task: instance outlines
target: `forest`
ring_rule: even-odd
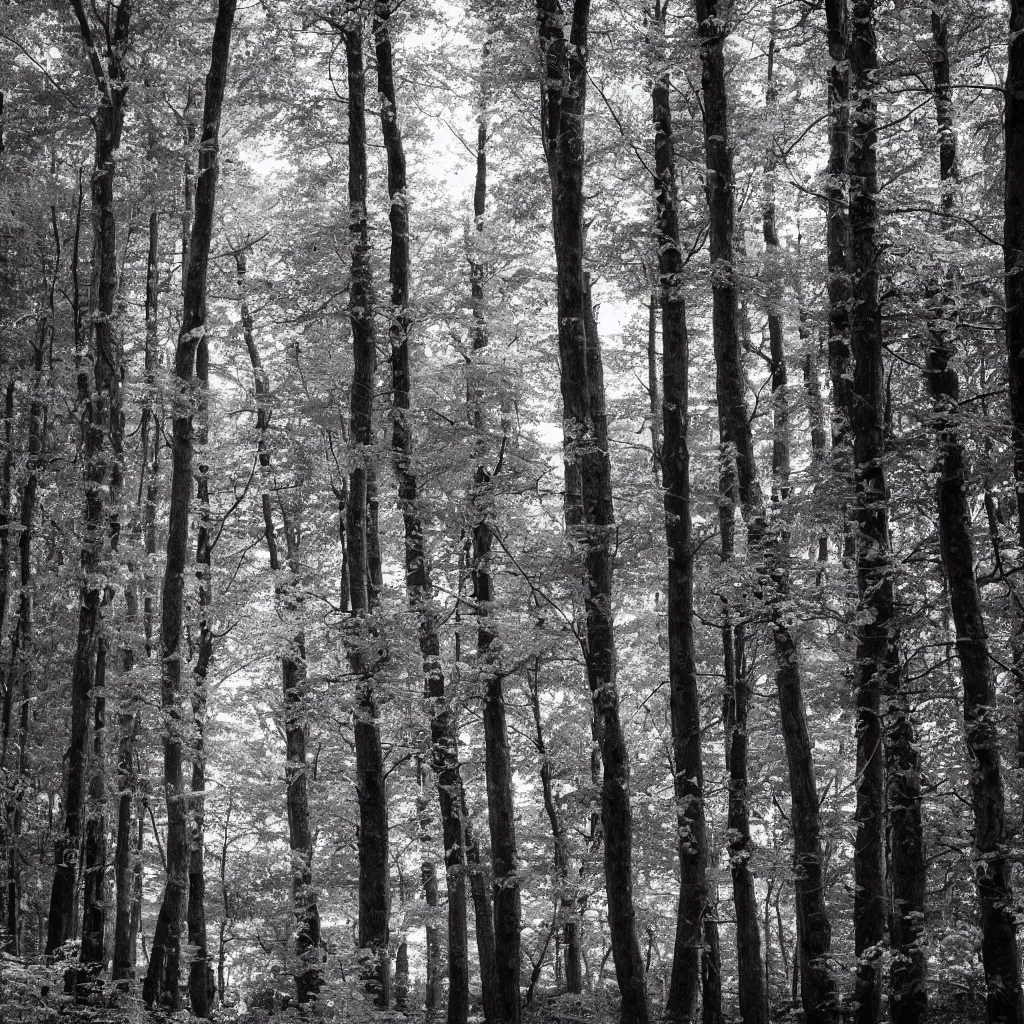
[[[1024,921],[1024,0],[3,0],[0,16],[0,1021],[322,1020],[501,1024],[1024,1023],[1020,926]]]

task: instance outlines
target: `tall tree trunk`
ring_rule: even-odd
[[[16,625],[11,638],[11,657],[5,701],[3,761],[6,767],[7,749],[11,715],[7,705],[12,702],[16,691],[20,697],[16,783],[5,811],[8,824],[8,847],[6,901],[8,942],[15,954],[20,951],[20,902],[21,898],[19,848],[24,794],[22,788],[27,766],[27,743],[30,718],[30,698],[34,688],[33,651],[34,600],[32,564],[32,547],[36,526],[37,494],[45,425],[45,408],[43,400],[43,379],[45,336],[45,321],[33,351],[32,391],[29,403],[28,454],[20,498],[18,555],[19,577],[19,599]]]
[[[975,570],[965,455],[958,431],[959,380],[951,361],[957,332],[953,321],[957,300],[936,283],[930,328],[927,378],[935,415],[939,468],[937,495],[940,552],[956,634],[956,650],[961,669],[965,734],[971,765],[971,785],[974,820],[975,865],[989,1021],[1019,1024],[1024,1018],[1020,966],[1008,854],[995,693],[990,664],[987,634]],[[1011,45],[1006,85],[1006,335],[1010,356],[1010,398],[1015,430],[1015,470],[1020,477],[1020,395],[1014,360],[1024,332],[1024,262],[1020,262],[1024,238],[1024,168],[1011,166],[1011,153],[1024,154],[1024,40],[1018,37]],[[957,153],[953,122],[946,23],[942,14],[933,13],[933,67],[939,136],[942,207],[951,214],[956,209]],[[1024,32],[1024,11],[1011,4],[1011,28],[1019,33]]]
[[[120,347],[113,319],[117,278],[114,203],[114,174],[121,137],[127,83],[123,61],[131,12],[131,0],[122,0],[106,33],[105,54],[97,46],[83,0],[72,0],[72,4],[100,97],[94,120],[95,148],[91,190],[93,232],[92,285],[90,292],[91,342],[78,354],[78,388],[83,410],[84,461],[83,470],[85,489],[78,630],[71,680],[71,724],[62,807],[62,823],[55,842],[55,869],[51,891],[46,944],[47,955],[52,955],[72,936],[79,846],[82,834],[89,707],[100,628],[103,527],[106,489],[116,475],[107,451],[118,414],[120,383]],[[102,950],[82,949],[91,956]]]
[[[419,501],[419,483],[412,468],[411,381],[409,345],[410,238],[405,156],[398,117],[388,3],[377,3],[374,12],[374,31],[382,130],[387,157],[391,236],[390,271],[390,339],[393,406],[392,448],[398,485],[398,500],[404,523],[406,588],[410,606],[417,614],[420,652],[424,676],[424,694],[430,706],[433,767],[437,782],[447,867],[449,931],[449,991],[447,1017],[449,1024],[465,1022],[468,1012],[468,962],[465,881],[466,854],[460,813],[462,784],[458,758],[458,737],[454,711],[445,695],[445,681],[440,660],[440,644]]]
[[[184,576],[188,557],[188,535],[194,444],[191,404],[197,347],[206,330],[206,283],[216,194],[220,116],[223,105],[236,0],[219,0],[205,94],[195,202],[195,218],[192,226],[182,322],[175,356],[175,373],[178,385],[172,440],[172,472],[166,561],[161,602],[161,703],[166,720],[164,735],[164,784],[167,807],[166,881],[143,990],[145,1004],[175,1010],[181,1006],[179,983],[182,929],[189,879],[188,797],[183,778],[180,709],[182,694]]]
[[[643,962],[636,933],[632,880],[632,819],[629,790],[629,755],[620,718],[615,666],[612,594],[614,518],[600,349],[596,328],[587,329],[591,315],[583,269],[585,243],[583,199],[586,74],[590,0],[576,0],[567,18],[559,0],[538,0],[537,11],[544,63],[541,121],[552,191],[552,218],[557,272],[558,336],[566,463],[566,526],[583,557],[587,681],[593,700],[602,765],[601,807],[608,914],[612,951],[621,999],[620,1016],[624,1024],[647,1024],[649,1018]]]
[[[299,626],[281,657],[281,665],[286,747],[286,799],[292,867],[292,899],[296,962],[295,979],[298,1003],[304,1004],[316,998],[322,985],[320,965],[321,936],[319,906],[312,873],[313,837],[309,814],[306,745],[305,703],[307,684],[305,630]],[[271,497],[272,459],[267,440],[271,414],[269,381],[257,347],[246,291],[246,254],[244,247],[235,252],[236,278],[240,294],[240,315],[245,343],[253,372],[257,411],[258,457],[264,484],[261,502],[270,569],[276,578],[282,567],[276,536]],[[298,524],[281,506],[288,564],[288,581],[276,585],[275,597],[282,617],[293,618],[299,609],[300,541]]]
[[[495,666],[493,648],[498,638],[489,610],[494,597],[490,561],[493,540],[490,517],[493,500],[492,470],[486,462],[488,420],[481,367],[488,341],[484,284],[486,268],[482,252],[472,255],[470,270],[474,319],[473,360],[468,368],[467,397],[470,420],[477,435],[478,458],[471,498],[474,523],[472,542],[474,594],[478,618],[477,663],[484,685],[485,774],[493,876],[493,918],[495,954],[494,1020],[509,1024],[518,1024],[520,1017],[521,905],[518,875],[512,770],[502,673]],[[482,84],[478,125],[477,160],[474,194],[474,219],[477,235],[483,231],[486,206],[487,88]]]
[[[828,266],[828,358],[833,390],[833,442],[841,458],[849,459],[847,439],[851,406],[852,369],[850,363],[851,276],[848,251],[850,226],[847,206],[850,111],[849,106],[849,66],[848,62],[849,24],[847,0],[825,0],[828,51],[831,59],[828,89],[829,123],[829,154],[825,192],[827,199],[826,241]],[[843,471],[841,478],[850,475]]]
[[[116,897],[112,981],[130,980],[135,969],[135,917],[133,910],[135,875],[133,868],[133,812],[138,803],[138,782],[135,770],[135,747],[139,725],[139,701],[141,696],[129,678],[132,665],[126,661],[125,683],[119,720],[118,781],[118,818],[115,853],[115,881]],[[159,437],[153,406],[158,355],[157,319],[159,284],[158,266],[159,222],[157,212],[152,210],[149,217],[145,315],[146,325],[145,348],[145,393],[140,425],[141,468],[138,500],[141,507],[141,533],[146,554],[150,554],[151,539],[155,548],[155,515]],[[148,650],[153,610],[148,578],[144,583],[143,625]],[[134,662],[134,651],[129,645],[125,653]]]
[[[379,1007],[389,1005],[389,977],[387,955],[390,901],[386,788],[374,680],[375,663],[373,630],[364,621],[375,605],[376,582],[372,571],[370,496],[372,429],[372,399],[375,382],[375,335],[373,317],[373,297],[366,208],[366,176],[365,76],[361,17],[352,14],[344,27],[349,89],[348,114],[351,275],[349,309],[353,351],[353,375],[350,399],[350,435],[354,450],[347,511],[351,609],[354,627],[348,653],[356,679],[356,709],[354,717],[359,813],[359,903],[358,944],[368,952],[367,979]]]
[[[695,0],[701,51],[710,247],[713,274],[713,332],[716,364],[719,428],[723,445],[735,455],[738,498],[748,534],[748,549],[760,580],[774,648],[781,721],[789,768],[796,870],[797,911],[802,920],[801,938],[802,996],[808,1024],[831,1024],[836,1018],[836,986],[828,965],[831,943],[831,930],[824,899],[820,842],[820,822],[812,752],[802,692],[799,650],[783,613],[789,590],[785,529],[779,528],[770,536],[758,477],[752,435],[744,398],[745,384],[740,354],[737,287],[733,271],[734,179],[728,129],[724,44],[728,21],[727,12],[714,0]]]
[[[1024,0],[1010,0],[1008,31],[1008,60],[1004,91],[1004,220],[1003,243],[1005,271],[1005,336],[1008,355],[1008,376],[1018,519],[1019,544],[1024,548]]]
[[[214,990],[213,970],[209,955],[205,908],[204,838],[206,765],[205,744],[205,728],[207,711],[207,680],[214,647],[213,627],[210,619],[212,599],[212,531],[209,488],[209,466],[205,459],[208,433],[209,346],[205,334],[199,341],[196,352],[197,409],[199,424],[196,434],[196,447],[199,453],[196,497],[198,516],[198,527],[195,559],[199,593],[199,642],[191,689],[192,731],[191,817],[189,840],[189,882],[186,915],[188,942],[194,952],[189,968],[189,995],[191,1015],[201,1018],[209,1016]]]
[[[683,279],[683,256],[680,244],[675,154],[670,99],[670,80],[663,52],[666,13],[660,1],[655,7],[652,31],[655,35],[657,64],[652,73],[652,97],[654,132],[656,224],[663,351],[662,453],[661,462],[664,486],[665,533],[668,551],[668,593],[669,677],[674,787],[677,816],[680,885],[668,1012],[675,1020],[693,1020],[701,978],[714,978],[719,969],[717,963],[702,971],[701,961],[712,951],[704,942],[704,932],[711,908],[708,881],[709,858],[705,806],[703,760],[693,621],[693,548],[691,524],[688,433],[689,353]],[[748,1020],[745,947],[740,943],[740,1012]],[[702,993],[707,1006],[704,1017],[721,1015],[712,991]],[[749,878],[745,857],[735,865]]]
[[[857,959],[854,995],[854,1018],[857,1024],[877,1024],[882,1015],[882,947],[886,924],[884,843],[885,791],[882,708],[882,690],[896,691],[899,670],[898,627],[895,614],[884,458],[884,375],[882,326],[878,287],[876,113],[875,89],[878,68],[874,26],[874,0],[854,0],[849,51],[851,106],[849,149],[850,218],[849,249],[852,278],[850,333],[853,379],[848,413],[853,445],[855,496],[855,541],[859,602],[855,672],[857,762],[854,864],[854,934]]]

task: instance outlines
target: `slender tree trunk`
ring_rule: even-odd
[[[701,51],[711,261],[713,269],[713,324],[720,436],[725,447],[735,455],[738,498],[748,532],[748,544],[764,596],[773,642],[782,729],[789,767],[795,856],[798,914],[802,919],[802,992],[807,1024],[831,1024],[836,1018],[836,986],[829,967],[831,930],[824,899],[820,842],[820,822],[812,752],[802,692],[799,650],[785,618],[784,607],[790,591],[784,527],[769,536],[763,496],[758,479],[752,436],[744,397],[745,385],[740,353],[737,287],[733,271],[734,180],[728,128],[724,49],[727,15],[714,0],[695,0]],[[738,665],[736,679],[743,673]]]
[[[138,781],[135,770],[135,748],[139,725],[139,694],[129,678],[134,664],[134,649],[129,645],[126,649],[124,689],[121,696],[122,707],[119,714],[118,787],[118,818],[115,853],[115,883],[116,897],[112,978],[115,982],[129,980],[133,975],[136,961],[135,950],[133,843],[134,810],[138,803]],[[141,465],[138,501],[142,505],[144,487],[147,495],[141,511],[143,543],[149,554],[150,534],[155,543],[156,464],[155,450],[159,444],[159,436],[155,429],[153,403],[157,357],[158,259],[159,225],[157,213],[153,210],[149,217],[146,296],[145,305],[146,327],[145,354],[146,394],[143,404],[140,428]],[[144,598],[143,625],[148,641],[151,629],[152,599],[147,580]],[[136,594],[134,601],[136,606],[130,617],[134,619],[138,612]],[[154,456],[150,456],[150,445],[154,447]]]
[[[663,350],[662,457],[666,541],[669,553],[668,589],[669,676],[674,786],[677,815],[680,885],[668,1014],[676,1020],[689,1021],[694,1018],[701,978],[717,975],[718,964],[702,972],[701,962],[710,951],[703,939],[709,911],[708,853],[700,715],[693,622],[693,548],[691,528],[688,432],[689,349],[682,275],[683,259],[679,236],[676,170],[668,70],[662,66],[665,13],[660,2],[655,8],[653,30],[656,36],[658,66],[654,69],[652,91],[654,131],[656,223]],[[711,992],[703,992],[708,1014],[721,1015]],[[741,1014],[748,1021],[747,993],[741,979]],[[739,964],[741,977],[746,967],[741,946]]]
[[[848,63],[849,23],[847,0],[825,0],[828,51],[831,59],[828,90],[829,120],[829,152],[826,191],[827,202],[828,316],[828,357],[833,389],[833,442],[841,458],[849,459],[847,437],[851,407],[852,369],[850,363],[851,278],[848,252],[850,227],[847,205],[850,110],[849,105],[849,67]],[[849,474],[844,469],[838,476],[845,479]]]
[[[305,630],[300,626],[290,640],[281,660],[286,747],[286,802],[289,826],[289,843],[292,861],[292,900],[296,961],[295,979],[298,1003],[304,1004],[316,998],[322,985],[320,965],[321,936],[319,906],[312,873],[313,837],[309,814],[306,745],[305,701],[307,685]],[[245,343],[253,373],[257,412],[258,458],[264,482],[261,504],[270,570],[276,577],[282,568],[272,507],[271,489],[272,461],[267,438],[271,415],[269,381],[256,342],[246,289],[247,260],[244,247],[235,251],[236,277],[240,295],[240,315]],[[293,517],[283,515],[288,564],[288,580],[276,585],[275,598],[282,616],[293,619],[300,607],[299,580],[301,566],[298,524]]]
[[[207,76],[195,201],[195,217],[191,232],[182,322],[175,358],[175,371],[179,392],[176,398],[172,445],[172,472],[166,560],[161,603],[161,703],[166,720],[164,736],[164,784],[167,807],[166,882],[142,995],[147,1005],[177,1010],[181,1004],[179,985],[182,927],[185,914],[189,877],[188,797],[183,778],[180,709],[182,694],[184,577],[188,555],[188,532],[194,446],[192,408],[193,381],[198,343],[206,332],[206,283],[216,194],[220,116],[223,104],[236,0],[220,0],[212,43],[210,72]]]
[[[478,617],[477,662],[484,684],[485,773],[493,875],[493,919],[495,950],[495,987],[494,1020],[509,1024],[518,1024],[520,1017],[521,905],[519,889],[512,770],[502,673],[494,666],[494,647],[498,638],[489,610],[494,597],[490,561],[493,540],[490,517],[493,499],[492,470],[485,461],[487,419],[481,366],[488,340],[484,283],[486,269],[483,254],[478,251],[471,259],[470,270],[474,319],[473,360],[469,368],[467,395],[470,421],[477,434],[478,461],[471,496],[474,522],[472,543],[474,594]],[[474,195],[474,220],[477,234],[483,232],[486,203],[487,91],[482,85],[478,126],[477,162]]]
[[[649,1018],[643,962],[636,933],[632,881],[632,817],[629,790],[629,757],[619,712],[612,599],[614,517],[600,348],[589,305],[583,266],[585,244],[583,206],[585,96],[590,0],[576,0],[566,16],[559,0],[538,0],[537,9],[541,46],[545,64],[542,97],[542,131],[552,187],[552,218],[557,271],[558,339],[564,431],[566,438],[566,525],[583,556],[587,680],[592,694],[602,764],[601,807],[609,929],[621,1001],[620,1016],[623,1024],[646,1024]]]
[[[878,284],[876,114],[875,88],[878,66],[875,40],[873,0],[854,0],[851,36],[848,49],[852,108],[849,145],[850,219],[849,248],[852,277],[852,311],[849,337],[854,372],[848,413],[853,446],[855,495],[855,542],[859,603],[855,670],[857,762],[854,864],[854,934],[857,959],[854,995],[855,1024],[879,1024],[882,1010],[882,950],[886,921],[884,836],[885,802],[885,762],[883,752],[882,692],[897,690],[899,669],[898,626],[895,615],[884,458],[884,376],[882,326]]]
[[[84,469],[85,492],[78,629],[71,681],[71,723],[62,809],[62,823],[55,842],[55,870],[51,891],[46,944],[47,955],[52,955],[72,936],[79,847],[82,835],[89,708],[100,629],[101,571],[105,493],[117,471],[111,467],[107,449],[119,405],[121,349],[113,321],[117,278],[114,203],[114,173],[121,138],[124,102],[127,89],[123,59],[131,13],[131,0],[122,0],[106,37],[105,62],[95,42],[89,17],[81,0],[71,0],[100,96],[94,122],[96,139],[91,191],[93,231],[92,284],[90,291],[91,343],[78,356],[78,390],[83,405]],[[81,954],[102,961],[102,950],[84,948]]]
[[[1008,60],[1004,91],[1004,220],[1003,245],[1005,268],[1005,336],[1008,355],[1008,376],[1014,459],[1019,543],[1024,549],[1024,0],[1010,0],[1008,30]]]
[[[196,573],[199,585],[199,642],[191,689],[191,701],[193,718],[192,737],[191,816],[189,842],[189,883],[186,916],[188,943],[195,950],[189,968],[189,995],[191,1015],[201,1018],[209,1017],[214,991],[213,971],[209,955],[205,908],[204,836],[206,764],[205,745],[205,727],[207,711],[207,681],[214,648],[213,627],[209,618],[212,601],[212,532],[209,487],[209,466],[204,458],[208,439],[209,340],[204,336],[199,341],[196,354],[196,374],[199,424],[196,434],[196,445],[199,455],[196,498],[199,524],[196,548]]]
[[[20,697],[16,783],[6,812],[8,824],[8,849],[6,899],[8,942],[15,954],[20,951],[20,903],[21,899],[19,839],[22,825],[23,783],[28,764],[27,742],[30,719],[29,704],[34,687],[33,652],[34,601],[32,563],[32,547],[36,526],[37,492],[45,426],[45,409],[42,390],[43,381],[45,325],[34,349],[32,391],[29,403],[28,456],[20,498],[18,555],[19,577],[19,598],[17,620],[11,641],[12,646],[5,707],[3,760],[6,766],[7,748],[11,713],[7,707],[17,691]],[[7,411],[14,412],[10,403]]]

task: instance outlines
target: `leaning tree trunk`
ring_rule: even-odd
[[[701,979],[716,977],[718,964],[701,965],[711,949],[704,942],[704,928],[714,913],[709,891],[709,861],[700,716],[693,623],[693,546],[691,526],[688,432],[688,394],[689,352],[683,279],[683,256],[680,244],[675,153],[670,100],[670,80],[661,46],[665,30],[665,10],[660,2],[655,6],[653,31],[657,45],[652,87],[654,132],[656,224],[663,348],[662,435],[660,458],[664,487],[665,532],[668,551],[668,589],[669,677],[674,787],[677,815],[680,884],[668,1014],[688,1022],[694,1018]],[[741,1015],[748,1018],[746,946],[739,944]],[[734,860],[734,872],[749,880],[752,897],[752,881],[745,857]],[[714,991],[702,993],[710,1012],[718,1014]],[[761,978],[759,955],[754,969]],[[652,390],[658,379],[652,374]]]
[[[583,191],[586,77],[590,0],[576,0],[566,18],[559,0],[538,0],[537,11],[543,56],[542,131],[551,182],[557,284],[558,340],[566,467],[566,524],[573,541],[579,545],[583,562],[587,678],[593,700],[602,766],[601,807],[608,914],[613,959],[621,998],[620,1015],[624,1024],[647,1024],[649,1017],[643,960],[636,935],[632,871],[632,818],[629,789],[630,771],[628,750],[619,712],[612,599],[614,515],[600,351],[596,328],[588,331],[589,304],[583,269],[585,242]]]
[[[734,179],[728,129],[724,45],[728,14],[713,0],[695,0],[701,48],[710,250],[713,273],[713,333],[716,364],[719,425],[722,442],[735,456],[739,503],[748,530],[748,548],[756,565],[773,641],[782,729],[789,767],[796,874],[797,915],[800,919],[802,994],[807,1024],[829,1024],[836,1019],[836,984],[829,967],[831,929],[825,905],[820,842],[820,819],[811,745],[802,691],[799,650],[785,618],[784,608],[790,592],[784,529],[771,538],[758,477],[751,430],[744,397],[745,384],[740,352],[737,288],[733,271]]]
[[[849,337],[854,372],[848,414],[853,446],[855,547],[859,598],[854,688],[856,703],[857,762],[854,864],[854,936],[857,959],[854,994],[855,1024],[879,1024],[882,1011],[882,950],[886,921],[884,836],[885,798],[882,704],[883,691],[896,692],[900,670],[884,458],[884,372],[877,233],[876,81],[878,69],[874,27],[874,0],[855,0],[848,51],[852,108],[849,144],[849,249],[852,272],[852,311]]]
[[[449,931],[449,993],[447,1017],[449,1024],[462,1024],[468,1015],[468,960],[465,882],[466,857],[464,832],[460,818],[462,784],[458,758],[458,735],[454,711],[446,697],[439,637],[421,515],[418,480],[412,467],[411,382],[409,340],[410,241],[405,156],[398,119],[388,3],[378,3],[373,17],[382,131],[387,155],[391,236],[390,273],[390,339],[393,406],[392,449],[398,485],[398,498],[404,524],[406,588],[410,607],[418,615],[418,636],[424,679],[424,693],[430,707],[433,766],[437,783],[447,868]]]
[[[96,44],[88,14],[81,0],[71,0],[100,97],[94,121],[96,139],[91,190],[93,232],[92,285],[90,292],[91,343],[86,352],[79,353],[78,386],[82,403],[83,467],[85,490],[78,629],[71,680],[71,724],[62,808],[63,818],[55,843],[55,869],[51,891],[46,944],[47,955],[53,955],[72,934],[79,847],[82,835],[89,702],[99,639],[105,494],[113,474],[107,450],[120,392],[120,346],[113,320],[117,278],[114,203],[114,173],[121,137],[127,83],[123,61],[131,12],[130,0],[125,0],[118,6],[112,30],[106,25],[105,65]],[[102,960],[102,923],[98,930],[100,947],[82,947],[83,964]],[[102,903],[93,909],[102,917]],[[93,922],[89,933],[97,933]]]
[[[220,0],[213,38],[210,71],[207,75],[195,202],[181,328],[176,349],[175,370],[179,392],[176,397],[172,443],[172,472],[166,560],[161,603],[161,703],[166,720],[164,736],[164,784],[167,807],[166,881],[143,990],[145,1004],[175,1010],[180,1008],[179,980],[182,932],[189,878],[188,795],[184,785],[180,711],[182,696],[184,578],[188,555],[189,512],[192,486],[194,445],[192,407],[197,345],[206,332],[206,283],[216,195],[220,117],[223,104],[236,0]]]
[[[476,432],[479,462],[476,468],[471,496],[473,521],[472,545],[474,593],[478,618],[477,663],[484,685],[485,774],[493,876],[493,917],[495,960],[493,1019],[508,1024],[518,1024],[520,1017],[521,904],[518,878],[512,765],[507,727],[503,675],[494,665],[493,647],[498,638],[489,609],[494,598],[490,560],[493,538],[490,518],[493,499],[492,470],[484,459],[488,421],[481,363],[488,343],[484,281],[486,270],[483,254],[476,252],[470,261],[473,319],[473,360],[468,368],[467,400],[470,423]],[[477,161],[474,195],[474,219],[477,236],[483,231],[486,203],[487,89],[482,85],[478,126]]]
[[[317,997],[322,985],[320,962],[321,935],[319,906],[312,873],[313,835],[310,821],[306,759],[305,699],[307,684],[305,630],[299,627],[290,639],[281,659],[281,666],[286,748],[286,803],[288,816],[292,874],[292,905],[296,961],[295,980],[298,1003],[304,1004]],[[253,373],[257,413],[257,453],[264,484],[261,498],[264,532],[271,571],[276,577],[282,569],[272,508],[271,490],[272,460],[267,438],[271,414],[269,381],[256,342],[246,291],[246,255],[244,246],[235,252],[236,278],[240,294],[240,317],[246,347]],[[277,586],[276,597],[282,616],[292,616],[297,610],[300,565],[298,527],[283,516],[288,566],[288,581]]]

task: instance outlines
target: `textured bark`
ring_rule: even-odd
[[[471,495],[473,520],[472,549],[473,584],[478,619],[477,662],[484,686],[485,771],[493,882],[493,918],[495,957],[495,975],[493,1019],[507,1024],[517,1024],[520,1018],[521,902],[519,889],[512,766],[508,734],[503,680],[504,676],[495,666],[495,648],[498,638],[489,610],[494,597],[490,561],[493,539],[489,516],[493,500],[492,467],[486,462],[487,400],[478,363],[483,360],[488,341],[484,284],[485,264],[478,253],[470,266],[474,318],[473,355],[467,378],[467,402],[470,422],[476,432],[479,462],[476,468]],[[478,127],[477,162],[474,192],[474,217],[476,232],[483,232],[487,181],[487,92],[482,90]]]
[[[195,216],[191,232],[182,322],[175,355],[176,394],[172,443],[172,471],[166,559],[161,601],[161,700],[164,716],[164,785],[167,808],[166,881],[143,990],[144,1003],[177,1011],[181,1005],[179,982],[181,943],[189,878],[188,795],[184,784],[182,740],[184,725],[179,714],[182,696],[184,580],[188,557],[188,531],[194,449],[193,412],[193,385],[197,348],[206,331],[206,283],[216,195],[220,117],[223,104],[236,0],[220,0],[212,43],[210,71],[207,75],[195,202]]]
[[[1018,519],[1018,536],[1024,548],[1024,1],[1010,0],[1008,30],[1008,59],[1004,90],[1004,227],[1003,236],[1005,279],[1005,335],[1008,357],[1008,376]]]
[[[724,47],[728,13],[712,0],[694,0],[701,46],[702,83],[713,300],[713,329],[720,439],[735,460],[738,499],[748,533],[748,549],[758,574],[773,641],[781,721],[789,768],[796,871],[797,914],[801,921],[802,998],[808,1024],[829,1024],[837,1018],[836,986],[828,965],[832,937],[823,892],[818,798],[801,684],[799,650],[786,620],[784,608],[790,592],[784,527],[769,535],[744,395],[745,384],[740,353],[737,286],[734,274],[734,179],[728,127]],[[730,473],[727,454],[724,467]]]
[[[629,791],[629,757],[619,713],[612,599],[614,517],[600,348],[595,326],[587,322],[592,315],[584,274],[584,129],[590,0],[577,0],[566,17],[558,0],[538,0],[537,11],[544,66],[541,121],[552,192],[552,220],[557,270],[558,340],[566,467],[566,526],[571,539],[579,545],[583,558],[587,680],[592,694],[602,766],[601,812],[611,948],[621,1000],[620,1015],[623,1024],[646,1024],[649,1018],[643,962],[636,933],[632,881],[632,816]],[[572,493],[578,482],[579,499]]]
[[[668,71],[658,67],[651,83],[654,131],[656,223],[663,354],[662,449],[660,458],[664,487],[665,532],[668,551],[668,592],[669,678],[674,786],[680,883],[668,1014],[676,1020],[693,1020],[702,976],[713,977],[717,970],[702,972],[701,961],[711,952],[704,942],[704,928],[711,909],[708,879],[709,858],[706,821],[700,713],[693,622],[693,549],[691,526],[688,432],[689,352],[682,274],[683,260],[679,234],[677,184]],[[664,7],[656,6],[653,30],[660,52],[665,29]],[[744,986],[741,980],[741,1014],[748,1020]],[[744,978],[747,962],[741,955],[738,965]],[[720,1015],[720,1006],[710,1005],[707,1012]],[[711,993],[703,992],[704,1000],[713,1004]]]
[[[122,0],[105,35],[103,56],[94,39],[90,20],[82,0],[71,0],[100,97],[94,118],[95,146],[91,191],[93,234],[92,275],[89,316],[92,336],[84,351],[78,351],[78,386],[82,409],[85,498],[80,566],[79,620],[71,683],[71,723],[62,806],[62,823],[55,841],[55,869],[51,891],[46,944],[47,955],[53,955],[72,934],[79,846],[82,836],[89,706],[100,631],[101,577],[99,570],[104,545],[103,532],[106,488],[113,484],[117,471],[111,464],[108,448],[117,416],[120,386],[120,346],[113,320],[117,278],[114,202],[114,175],[121,135],[127,84],[123,60],[131,14],[131,0]]]
[[[853,447],[855,548],[859,599],[854,681],[856,708],[856,841],[854,849],[854,939],[857,958],[853,1013],[856,1024],[876,1024],[881,1019],[883,970],[881,960],[886,921],[884,836],[885,804],[882,691],[897,692],[899,675],[898,626],[895,614],[884,457],[884,370],[877,241],[876,81],[878,68],[873,0],[854,0],[849,48],[851,109],[849,140],[849,245],[852,298],[849,338],[854,370],[848,418]]]

